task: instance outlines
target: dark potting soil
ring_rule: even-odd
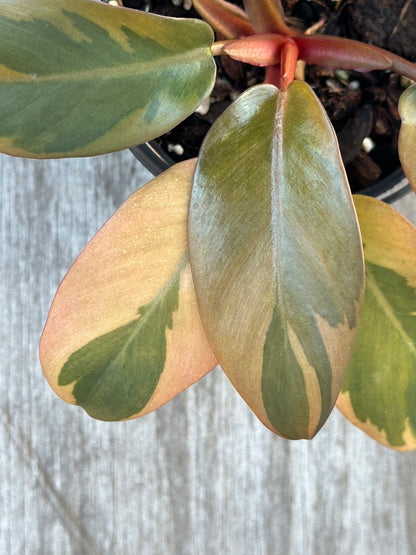
[[[376,71],[364,74],[351,71],[329,71],[316,66],[308,66],[305,71],[305,77],[325,107],[336,131],[351,188],[355,192],[372,185],[387,176],[400,166],[397,151],[397,145],[400,122],[397,106],[399,97],[407,84],[406,80],[395,74],[385,71]],[[320,22],[319,33],[350,38],[387,49],[416,63],[416,0],[281,0],[290,24],[304,30]],[[197,156],[203,139],[211,125],[239,94],[254,84],[262,82],[264,73],[262,69],[239,63],[224,56],[217,59],[218,75],[217,82],[210,98],[210,105],[207,113],[194,113],[175,128],[156,140],[163,150],[176,162]],[[187,0],[124,0],[124,6],[174,17],[199,17]],[[235,4],[242,5],[241,1],[235,0]]]

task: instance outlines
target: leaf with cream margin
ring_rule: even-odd
[[[355,194],[354,198],[363,239],[366,273],[365,299],[356,343],[337,406],[349,420],[383,445],[399,450],[407,451],[416,448],[416,228],[390,206],[376,199]]]
[[[173,167],[133,194],[108,221],[88,244],[77,259],[62,282],[53,301],[40,344],[40,358],[44,373],[54,391],[67,402],[80,405],[93,417],[104,420],[119,420],[137,417],[159,407],[211,370],[217,364],[201,326],[187,254],[187,215],[195,161],[187,161]]]
[[[216,67],[211,52],[213,33],[209,25],[199,20],[168,18],[88,0],[3,0],[0,4],[0,151],[13,155],[38,158],[48,158],[92,155],[118,150],[147,141],[171,129],[195,110],[211,91],[215,81]]]
[[[296,80],[284,92],[271,85],[259,85],[248,90],[214,123],[203,144],[195,176],[189,214],[189,243],[191,267],[202,321],[211,345],[221,366],[241,395],[264,424],[273,431],[287,438],[310,438],[320,429],[333,407],[342,384],[354,342],[363,292],[364,273],[360,235],[353,204],[334,132],[324,110],[309,86]]]
[[[416,191],[416,106],[416,83],[408,88],[401,96],[399,103],[399,110],[402,121],[399,137],[398,147],[400,160],[405,174],[412,188]]]

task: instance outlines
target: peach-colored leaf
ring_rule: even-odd
[[[68,402],[79,404],[93,417],[105,420],[118,420],[136,417],[156,409],[203,376],[215,366],[216,362],[201,325],[187,255],[187,215],[195,161],[187,161],[173,167],[133,194],[109,220],[89,243],[77,259],[62,282],[54,299],[41,340],[40,357],[45,376],[56,393]]]

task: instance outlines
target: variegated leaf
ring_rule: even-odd
[[[390,206],[376,199],[357,195],[354,198],[363,239],[366,273],[365,297],[361,321],[353,354],[337,405],[346,417],[372,437],[384,445],[400,450],[416,449],[416,228]]]
[[[398,144],[400,160],[404,171],[411,186],[416,191],[416,107],[416,83],[407,89],[402,95],[399,102],[399,109],[402,121]]]
[[[210,49],[214,35],[208,24],[195,20],[180,20],[112,6],[90,0],[2,0],[0,4],[0,150],[8,154],[31,157],[85,156],[122,149],[151,139],[167,131],[191,113],[211,91],[215,77],[215,64]]]
[[[159,407],[212,369],[216,362],[201,326],[187,254],[187,215],[195,161],[188,161],[175,166],[132,195],[95,236],[75,262],[61,284],[52,305],[40,343],[40,359],[45,374],[52,388],[66,401],[80,405],[93,417],[105,420],[117,420],[137,417]]]
[[[239,392],[265,425],[282,436],[290,438],[310,438],[320,429],[332,409],[340,390],[354,341],[363,291],[363,263],[360,237],[354,209],[333,129],[324,111],[309,86],[301,82],[293,82],[285,92],[270,85],[261,85],[248,90],[216,121],[203,145],[196,172],[190,206],[189,239],[191,265],[202,321],[213,349],[221,365]]]

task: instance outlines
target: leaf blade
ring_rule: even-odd
[[[222,367],[242,396],[266,426],[283,436],[296,438],[313,436],[326,419],[336,400],[352,347],[363,287],[362,254],[357,222],[333,132],[319,104],[307,86],[298,82],[290,86],[287,93],[269,85],[254,87],[244,94],[214,126],[203,147],[195,176],[190,208],[189,237],[191,264],[202,320],[211,344]],[[334,239],[326,243],[322,239],[322,227],[331,222]],[[298,367],[297,376],[288,369]],[[316,132],[310,139],[312,124]]]
[[[2,101],[0,108],[0,149],[8,154],[37,157],[87,156],[121,149],[149,140],[173,127],[193,111],[210,92],[215,76],[215,64],[210,52],[213,36],[210,27],[196,20],[180,21],[85,0],[71,2],[43,0],[28,4],[20,0],[14,5],[4,4],[0,8],[0,90]]]
[[[366,271],[366,288],[361,323],[352,357],[337,405],[346,418],[378,442],[390,448],[406,451],[416,448],[416,413],[415,407],[416,383],[416,275],[414,269],[416,257],[416,228],[391,207],[376,199],[355,195],[354,197],[363,237]]]
[[[211,370],[216,363],[200,322],[187,255],[186,218],[195,161],[190,161],[175,166],[132,195],[95,236],[80,255],[61,284],[52,305],[40,343],[40,359],[45,375],[54,391],[67,402],[80,405],[93,417],[106,420],[116,420],[136,417],[156,409]]]
[[[155,391],[165,364],[167,348],[165,330],[173,327],[173,313],[178,309],[179,279],[183,268],[179,268],[174,273],[170,284],[153,301],[139,309],[140,318],[95,339],[71,355],[59,373],[58,386],[75,384],[72,392],[78,404],[93,417],[106,420],[121,420],[141,413]],[[139,376],[140,367],[147,368],[144,377]]]

